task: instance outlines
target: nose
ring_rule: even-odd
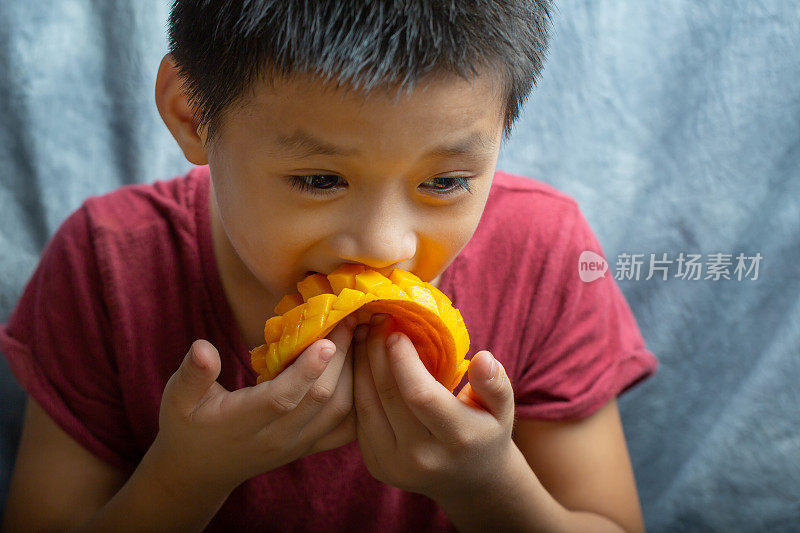
[[[363,194],[354,202],[347,205],[347,212],[342,213],[339,226],[331,233],[333,250],[341,261],[363,265],[387,275],[395,268],[401,268],[415,257],[419,244],[417,226],[421,223],[419,213],[408,199],[403,185],[398,185],[398,180],[377,180],[371,188],[363,188]]]
[[[343,256],[343,262],[349,262],[363,265],[367,267],[375,270],[388,277],[394,268],[403,268],[399,265],[415,256],[414,246],[407,243],[414,239],[398,238],[400,244],[395,244],[386,240],[371,241],[361,240],[363,244],[357,245],[357,253]]]
[[[357,263],[378,271],[387,277],[394,268],[404,268],[399,265],[413,258],[416,254],[417,240],[413,230],[402,224],[394,222],[368,223],[357,224],[357,229],[344,238],[339,251],[339,255],[343,262]]]

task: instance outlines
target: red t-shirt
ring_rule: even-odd
[[[0,348],[21,385],[68,434],[101,459],[132,472],[156,436],[161,393],[195,339],[205,338],[217,347],[223,360],[219,383],[229,390],[256,385],[256,376],[222,287],[213,252],[208,208],[209,168],[204,165],[167,181],[125,186],[108,194],[89,198],[63,223],[44,249],[39,263],[7,323],[0,327]],[[574,200],[545,183],[498,171],[475,235],[443,273],[439,287],[462,313],[472,341],[468,357],[485,348],[500,359],[512,380],[518,417],[557,420],[583,418],[656,371],[659,362],[646,348],[633,315],[612,275],[585,283],[578,276],[578,258],[584,249],[603,255],[599,243]],[[433,500],[383,484],[370,476],[361,459],[357,441],[340,448],[309,456],[244,482],[233,492],[209,525],[209,531],[251,526],[263,530],[366,531],[450,531],[455,530]]]

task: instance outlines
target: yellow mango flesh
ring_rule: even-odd
[[[250,351],[252,368],[258,373],[257,383],[271,380],[287,367],[312,343],[327,336],[342,319],[355,312],[358,324],[368,323],[373,314],[382,312],[393,316],[396,330],[403,332],[411,340],[427,370],[450,391],[454,390],[467,370],[469,363],[465,358],[470,342],[463,318],[447,296],[434,286],[408,271],[396,269],[387,277],[362,265],[344,264],[328,275],[312,274],[297,284],[298,292],[284,296],[274,309],[276,315],[266,321],[264,329],[265,343]]]

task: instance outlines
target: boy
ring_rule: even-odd
[[[170,18],[170,49],[157,74],[156,103],[163,119],[194,169],[178,179],[128,187],[87,201],[65,221],[48,246],[13,315],[0,331],[0,348],[30,396],[5,517],[6,528],[220,530],[249,527],[271,530],[396,531],[642,531],[643,523],[615,397],[657,370],[623,297],[611,278],[582,283],[575,269],[581,250],[602,251],[574,201],[543,183],[494,171],[500,147],[541,68],[547,38],[548,2],[253,2],[176,0]],[[263,343],[263,326],[279,299],[310,271],[328,273],[346,261],[389,272],[394,268],[408,269],[448,294],[464,316],[473,343],[470,369],[456,396],[427,374],[407,336],[390,336],[391,317],[355,331],[347,319],[273,380],[256,386],[246,350]]]

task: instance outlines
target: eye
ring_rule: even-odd
[[[465,190],[471,194],[470,181],[475,177],[436,177],[427,181],[437,181],[437,186],[433,189],[437,195],[445,197],[457,194],[459,189]]]
[[[336,191],[330,183],[332,177],[334,186],[339,177],[335,175],[307,175],[305,176],[289,176],[290,180],[289,183],[291,188],[310,192],[312,195],[323,196],[332,194]],[[323,187],[318,188],[319,184]]]
[[[335,185],[340,178],[335,175],[306,175],[304,176],[289,176],[289,184],[292,189],[296,189],[307,192],[316,196],[324,196],[334,194],[337,189]],[[458,193],[459,189],[465,190],[471,194],[470,182],[475,177],[436,177],[426,181],[434,183],[433,191],[436,196],[447,197],[453,196]]]

